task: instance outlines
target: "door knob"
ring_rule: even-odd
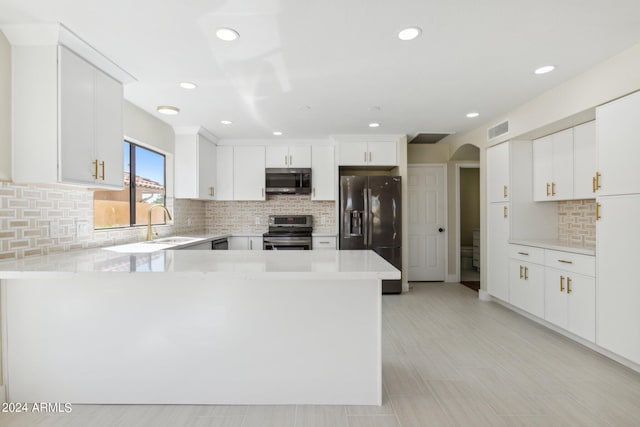
[[[441,227],[441,228],[438,229],[439,232],[444,232],[445,230],[445,229]]]

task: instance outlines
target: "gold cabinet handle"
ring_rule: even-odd
[[[557,195],[556,194],[555,188],[556,184],[552,182],[551,187],[552,191],[551,189],[551,195],[553,196]]]
[[[527,280],[528,280],[528,267],[525,266],[524,269],[524,279]]]
[[[520,279],[524,278],[523,277],[523,267],[522,265],[518,268],[520,268]]]
[[[572,281],[570,277],[567,277],[567,292],[568,294],[572,293],[571,284]]]
[[[94,165],[94,174],[92,174],[93,178],[97,180],[98,178],[98,161],[97,159],[91,163]]]
[[[103,162],[100,162],[101,170],[101,178],[104,182],[105,178],[105,161],[101,161]]]
[[[601,219],[600,213],[600,209],[601,205],[600,203],[596,203],[595,208],[596,212],[595,214],[596,218],[596,221]]]
[[[593,176],[592,179],[592,192],[595,193],[596,191],[596,176]]]
[[[523,252],[518,252],[518,254],[526,256],[529,256],[529,253]]]
[[[550,184],[548,183],[546,183],[546,196],[549,196],[550,194]]]
[[[507,213],[508,211],[507,206],[504,206],[503,209],[503,214],[504,218],[507,218]]]
[[[568,264],[573,264],[573,262],[571,261],[559,259],[558,262]]]
[[[563,292],[564,290],[564,278],[565,280],[564,276],[560,276],[560,292]]]
[[[503,197],[506,198],[507,198],[507,193],[508,187],[505,185],[503,188]]]
[[[264,197],[264,188],[262,188],[261,191],[261,196]]]
[[[595,186],[595,190],[601,189],[600,179],[601,175],[599,172],[596,172]]]

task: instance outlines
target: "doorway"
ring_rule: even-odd
[[[456,245],[457,270],[456,274],[459,279],[460,283],[476,291],[480,289],[480,174],[479,163],[457,163],[456,168],[456,178],[457,182],[456,191],[456,234],[457,238]]]
[[[409,252],[408,281],[444,281],[447,262],[447,236],[446,229],[447,225],[446,198],[446,164],[408,165],[408,222]]]

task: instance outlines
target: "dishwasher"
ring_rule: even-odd
[[[212,250],[228,250],[228,239],[226,238],[220,238],[222,239],[217,239],[212,241]]]

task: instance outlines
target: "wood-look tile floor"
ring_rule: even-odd
[[[28,414],[0,414],[0,427],[33,426],[78,426],[205,427],[222,426],[235,427],[270,426],[278,427],[327,426],[335,427],[460,426],[640,426],[640,375],[497,304],[479,301],[475,292],[459,284],[415,283],[410,294],[383,296],[383,403],[381,407],[358,406],[185,406],[141,405],[74,405],[72,414],[50,415]]]

